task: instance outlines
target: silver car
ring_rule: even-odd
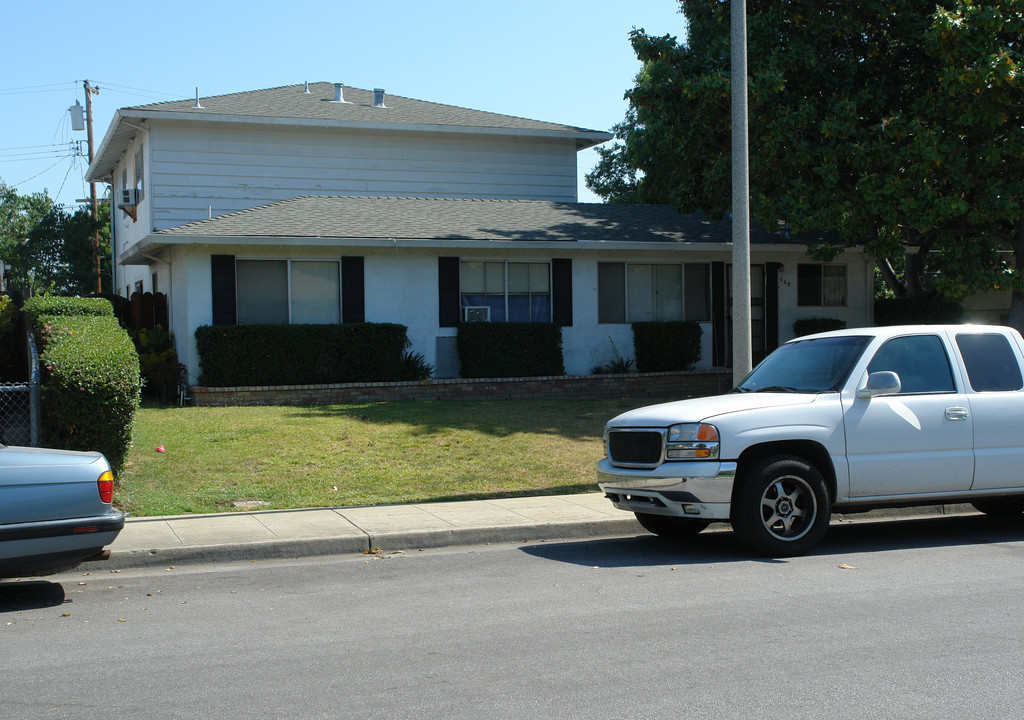
[[[0,445],[0,578],[48,575],[74,568],[84,561],[105,558],[110,552],[103,549],[114,540],[124,525],[124,514],[112,507],[113,477],[107,459],[99,452],[83,452]]]

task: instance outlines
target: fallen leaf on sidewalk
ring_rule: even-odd
[[[850,570],[854,570],[859,568],[844,563],[837,566],[841,569]]]

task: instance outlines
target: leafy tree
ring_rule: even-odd
[[[11,263],[13,259],[16,248],[27,239],[31,231],[53,207],[53,203],[46,193],[37,193],[30,195],[19,195],[16,190],[0,181],[0,261]]]
[[[868,0],[854,4],[832,0],[753,0],[748,6],[751,212],[769,227],[781,222],[796,232],[820,227],[838,230],[839,245],[812,249],[819,257],[829,258],[848,245],[862,244],[877,258],[881,274],[897,296],[918,296],[936,288],[956,298],[985,287],[1014,287],[1015,326],[1024,328],[1024,186],[1024,60],[1024,0],[994,0],[981,4],[964,0]],[[621,142],[605,150],[587,185],[611,202],[671,202],[684,212],[703,211],[720,218],[730,207],[730,109],[729,4],[727,0],[683,0],[680,4],[689,24],[687,44],[635,30],[630,39],[643,67],[629,92],[630,110],[615,132]],[[1017,265],[1007,262],[1007,250],[1013,250]]]
[[[86,295],[97,290],[94,242],[94,231],[98,230],[100,238],[101,277],[110,278],[110,261],[109,203],[104,202],[99,205],[99,220],[93,221],[89,206],[81,206],[72,212],[54,204],[45,192],[21,197],[11,188],[0,183],[0,259],[11,265],[11,287],[37,294],[44,292],[71,295]]]

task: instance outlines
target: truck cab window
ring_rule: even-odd
[[[949,360],[941,340],[936,335],[910,335],[891,339],[882,346],[871,361],[868,368],[869,373],[888,371],[894,372],[899,376],[902,388],[900,394],[935,393],[946,393],[955,392],[955,385]]]
[[[972,334],[957,334],[956,341],[961,353],[972,389],[979,392],[1014,391],[1021,390],[1024,384],[1017,359],[1006,337],[998,334]]]

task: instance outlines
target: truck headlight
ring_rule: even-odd
[[[713,425],[701,423],[689,423],[670,426],[666,436],[666,460],[715,459],[719,458],[719,433]]]

